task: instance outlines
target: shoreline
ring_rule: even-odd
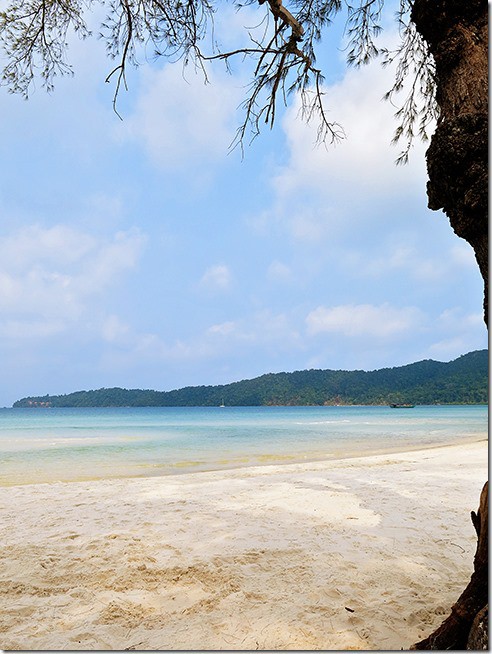
[[[6,533],[0,548],[4,566],[0,576],[0,648],[21,650],[134,649],[223,649],[403,650],[440,624],[470,577],[476,538],[468,513],[477,509],[480,491],[487,476],[487,444],[486,440],[402,452],[164,476],[23,485],[0,488],[0,517]]]
[[[477,443],[488,443],[488,436],[478,437],[474,435],[460,436],[447,442],[410,445],[406,443],[389,447],[369,447],[365,450],[359,451],[352,450],[345,454],[338,453],[321,453],[317,455],[313,453],[305,455],[297,454],[266,454],[254,456],[246,454],[244,456],[238,455],[231,461],[204,462],[200,461],[196,462],[185,461],[167,465],[167,471],[156,469],[164,465],[156,464],[153,472],[147,465],[148,473],[131,473],[111,474],[107,476],[95,475],[82,475],[78,478],[68,479],[59,479],[55,478],[39,481],[6,482],[0,479],[0,488],[10,488],[21,486],[60,483],[94,482],[107,480],[154,479],[194,474],[227,471],[238,471],[251,468],[259,468],[267,466],[287,466],[291,465],[342,461],[349,459],[361,459],[376,456],[381,456],[411,452],[416,452]],[[25,470],[21,476],[25,481],[26,477]],[[247,457],[249,461],[243,461]]]

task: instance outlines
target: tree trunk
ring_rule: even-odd
[[[411,18],[434,56],[436,68],[436,98],[440,111],[437,127],[426,155],[429,180],[427,185],[428,205],[433,210],[443,209],[455,233],[469,242],[473,248],[484,282],[484,318],[488,325],[488,4],[486,0],[414,0]],[[452,608],[452,614],[431,636],[413,646],[413,649],[455,649],[476,648],[478,630],[483,629],[487,641],[488,561],[488,496],[486,483],[482,492],[478,514],[471,513],[478,537],[473,574],[467,587]],[[489,643],[482,640],[480,649],[487,649]]]
[[[486,0],[415,0],[411,17],[417,29],[426,41],[436,62],[436,98],[440,111],[437,128],[427,153],[427,164],[429,179],[427,186],[429,208],[445,212],[455,233],[469,242],[473,247],[485,286],[484,308],[487,309],[488,269],[488,5]],[[487,323],[487,310],[484,317]]]

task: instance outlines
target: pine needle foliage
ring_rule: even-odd
[[[212,60],[223,60],[229,69],[233,59],[250,60],[251,77],[243,104],[243,118],[234,142],[242,147],[246,137],[256,138],[263,126],[274,126],[280,105],[286,105],[293,94],[301,97],[302,117],[317,124],[319,142],[335,142],[345,137],[342,125],[330,119],[324,102],[323,73],[316,63],[317,55],[331,23],[337,15],[344,15],[346,21],[347,65],[359,67],[378,57],[384,65],[396,64],[396,74],[393,86],[384,97],[394,105],[397,122],[394,141],[406,143],[397,162],[406,162],[414,137],[427,139],[429,125],[437,118],[433,61],[424,42],[410,20],[412,0],[401,0],[395,17],[402,39],[394,52],[377,46],[385,0],[361,0],[357,3],[339,0],[290,0],[288,8],[281,0],[229,0],[238,11],[250,5],[259,6],[264,15],[257,29],[245,28],[245,39],[236,49],[221,51],[216,33],[216,15],[226,7],[224,0],[13,0],[0,14],[0,45],[6,58],[0,80],[10,91],[27,97],[37,78],[48,91],[52,91],[57,76],[74,74],[68,56],[68,38],[73,32],[83,39],[94,36],[104,40],[107,55],[114,63],[105,80],[114,85],[113,107],[118,114],[117,101],[122,88],[127,88],[127,71],[129,66],[138,66],[140,55],[151,50],[154,57],[199,67],[207,83],[207,67]],[[105,16],[94,35],[86,23],[96,7],[105,9]]]

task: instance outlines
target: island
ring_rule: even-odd
[[[21,398],[13,404],[13,408],[90,407],[126,407],[243,406],[401,405],[444,404],[486,404],[488,400],[488,350],[477,350],[461,356],[451,362],[440,362],[429,359],[402,366],[369,371],[323,370],[315,369],[291,372],[271,373],[254,378],[217,386],[191,386],[175,390],[165,391],[117,388],[103,388],[96,390],[84,390],[62,395],[49,395]]]

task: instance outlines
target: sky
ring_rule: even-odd
[[[338,29],[324,39],[319,56],[326,78],[324,99],[330,117],[342,124],[348,138],[334,146],[315,146],[316,126],[302,123],[295,97],[274,125],[242,150],[229,148],[243,117],[240,105],[245,96],[246,72],[238,65],[230,76],[219,61],[209,68],[210,85],[192,70],[160,60],[145,63],[129,73],[129,90],[121,93],[118,105],[122,120],[112,110],[112,89],[104,80],[111,67],[100,41],[71,39],[70,57],[76,76],[59,79],[49,95],[38,83],[27,101],[0,88],[1,135],[0,144],[0,406],[8,406],[21,397],[114,386],[166,390],[192,385],[223,384],[267,373],[315,368],[374,370],[431,358],[444,362],[488,345],[482,314],[482,281],[470,246],[453,234],[445,214],[426,209],[425,144],[415,143],[407,166],[395,166],[399,150],[390,144],[395,127],[394,107],[380,99],[391,86],[391,71],[372,64],[360,70],[346,68]],[[253,10],[246,7],[244,16],[227,8],[218,20],[226,46],[239,37]],[[391,25],[383,38],[395,39]]]

